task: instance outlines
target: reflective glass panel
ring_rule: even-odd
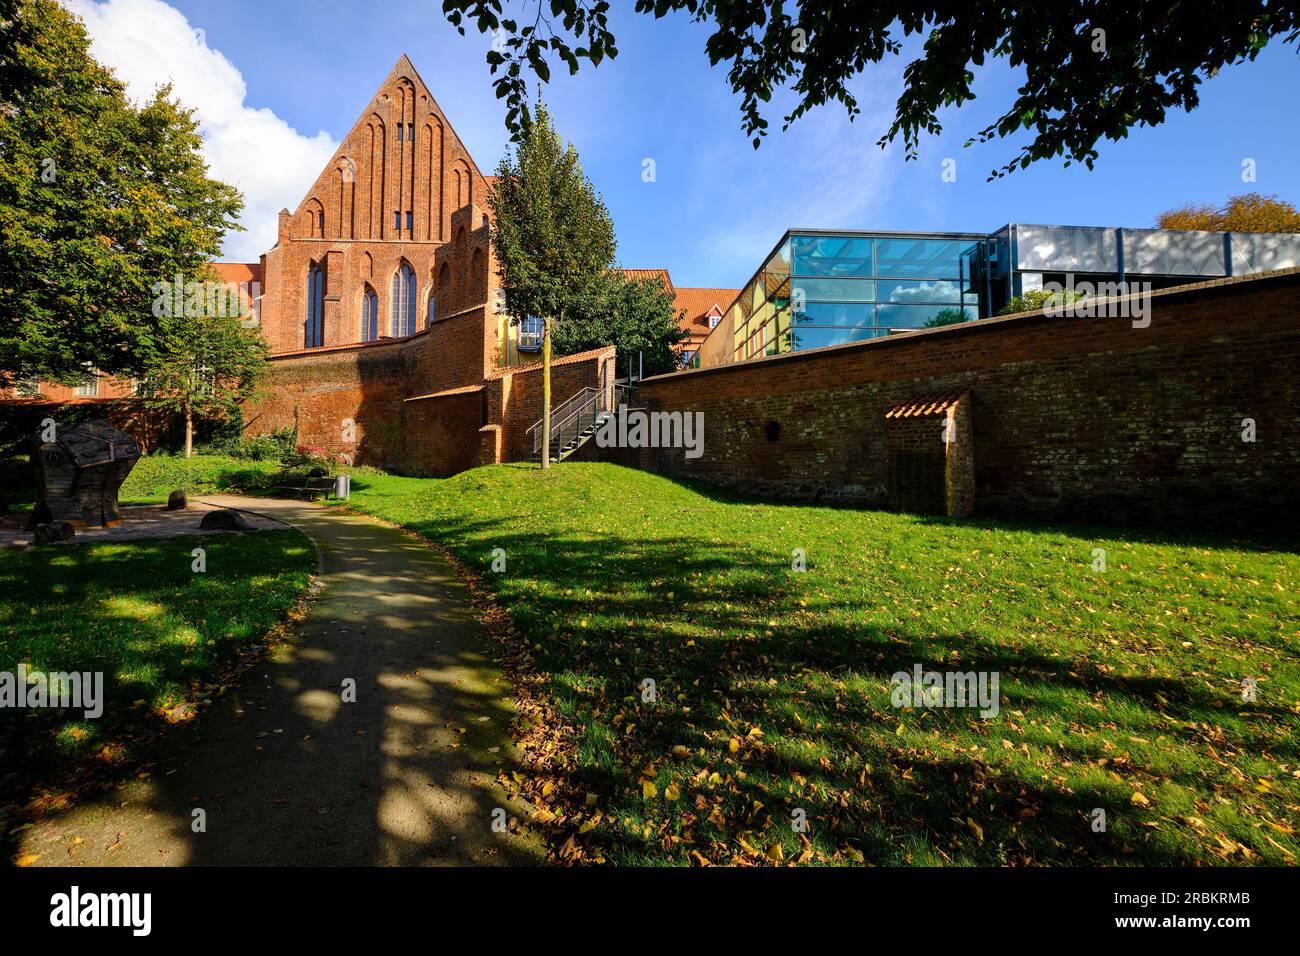
[[[960,240],[898,238],[882,238],[877,240],[876,250],[877,258],[876,275],[884,277],[892,277],[922,279],[931,278],[960,279],[960,255],[969,242]]]
[[[897,328],[916,328],[929,327],[976,318],[975,309],[965,310],[956,305],[898,305],[882,304],[878,306],[877,325],[882,329]]]
[[[798,327],[791,332],[792,348],[799,350],[817,348],[873,338],[878,334],[877,330],[869,328],[830,328]]]
[[[870,277],[872,273],[872,239],[867,237],[821,236],[792,236],[791,241],[794,274],[808,276],[849,276]]]
[[[802,313],[795,315],[795,323],[797,327],[810,326],[825,326],[842,327],[861,326],[868,327],[873,325],[875,306],[869,303],[828,303],[808,302]]]
[[[882,280],[877,283],[879,301],[902,304],[917,303],[959,303],[961,296],[961,285],[959,281],[943,280],[916,281],[896,280]]]
[[[797,278],[791,282],[791,296],[797,300],[802,290],[804,302],[854,302],[873,301],[876,297],[876,284],[870,280],[854,279],[831,279]]]

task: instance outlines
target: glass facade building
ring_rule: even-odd
[[[793,232],[786,236],[714,330],[730,325],[732,340],[732,360],[857,341],[935,324],[978,318],[978,301],[962,272],[964,251],[982,237],[975,235],[820,234]]]
[[[820,348],[996,315],[1015,296],[1052,282],[1111,283],[1116,293],[1139,279],[1153,289],[1215,277],[1245,274],[1300,265],[1300,235],[1230,233],[1011,224],[993,233],[913,233],[792,230],[784,236],[692,358],[691,367],[718,365],[796,350]]]

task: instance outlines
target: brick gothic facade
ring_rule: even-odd
[[[269,396],[244,416],[250,434],[296,425],[300,443],[318,445],[354,460],[412,474],[445,475],[480,464],[526,457],[532,450],[527,430],[540,416],[540,371],[535,355],[518,351],[516,331],[495,307],[499,282],[489,238],[488,178],[484,177],[405,54],[392,70],[297,208],[280,212],[278,242],[261,259],[260,325],[273,353]],[[613,347],[561,359],[554,375],[556,404],[581,387],[613,381]],[[373,329],[367,304],[377,312]]]

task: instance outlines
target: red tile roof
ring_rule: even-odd
[[[716,304],[720,313],[724,312],[736,298],[740,290],[723,288],[683,288],[675,289],[674,309],[678,312],[685,310],[686,314],[680,326],[688,331],[701,331],[707,333],[709,326],[707,316]]]
[[[650,269],[621,269],[624,275],[631,279],[659,279],[668,291],[675,294],[675,290],[667,269],[657,268]]]
[[[210,264],[224,282],[239,284],[256,281],[261,282],[261,262],[254,263],[214,262]]]

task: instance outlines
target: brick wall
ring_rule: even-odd
[[[888,409],[919,395],[970,393],[975,513],[1113,522],[1275,525],[1295,522],[1300,482],[1300,271],[1289,270],[1260,277],[1220,280],[1154,294],[1149,328],[1135,328],[1129,318],[1054,318],[1038,313],[998,318],[827,349],[661,376],[642,382],[641,397],[652,410],[705,411],[704,456],[688,461],[679,450],[641,455],[647,466],[770,495],[887,506],[889,498]],[[1242,442],[1243,418],[1256,420],[1257,442]],[[767,422],[780,423],[780,441],[767,441]]]
[[[0,421],[0,443],[13,446],[21,453],[26,452],[26,442],[41,431],[45,419],[52,417],[61,428],[87,421],[101,419],[134,437],[146,453],[156,450],[168,442],[177,442],[183,440],[183,422],[178,414],[159,409],[151,409],[141,400],[133,398],[111,398],[107,399],[36,400],[30,399],[4,402],[3,417]]]
[[[317,445],[332,453],[350,456],[356,463],[398,469],[403,463],[402,411],[404,399],[410,395],[408,368],[417,361],[409,354],[427,344],[428,332],[415,337],[384,345],[343,347],[273,357],[269,387],[262,400],[244,409],[246,434],[265,434],[280,428],[298,428],[299,443]],[[349,421],[355,424],[350,430],[344,426]]]
[[[433,397],[412,399],[405,403],[403,431],[405,443],[402,471],[423,476],[443,477],[478,466],[480,453],[480,430],[484,423],[485,386],[480,385]]]
[[[514,461],[528,459],[533,453],[533,435],[527,431],[542,417],[543,379],[540,362],[517,369],[503,370],[494,377],[490,406],[491,420],[502,424],[503,460]],[[598,388],[613,381],[615,352],[613,346],[552,360],[552,406],[557,406],[585,387]]]
[[[896,406],[886,413],[887,502],[891,508],[911,512],[963,516],[970,514],[974,504],[973,436],[969,395],[957,396],[928,396]]]
[[[487,462],[524,460],[532,454],[532,437],[526,431],[541,415],[542,379],[540,363],[522,368],[491,371],[486,377],[481,370],[486,344],[481,309],[450,319],[415,337],[386,344],[328,348],[272,357],[271,385],[261,401],[245,409],[246,434],[260,434],[297,425],[300,443],[318,445],[333,454],[347,455],[357,464],[371,465],[404,474],[443,476]],[[554,360],[552,371],[553,401],[556,405],[581,389],[613,379],[614,348],[610,347]],[[492,457],[484,454],[483,426],[498,428],[488,441]],[[450,387],[428,389],[429,382]]]

